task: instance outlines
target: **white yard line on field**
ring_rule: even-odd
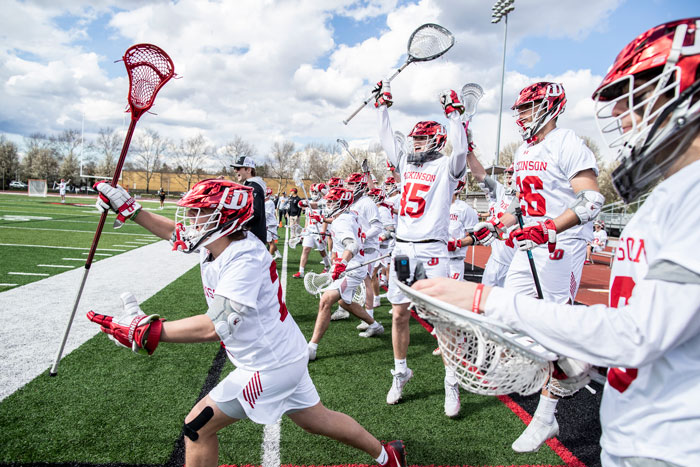
[[[77,268],[19,287],[0,293],[0,376],[0,401],[39,375],[50,367],[60,344],[71,312],[78,286],[84,274],[84,268]],[[173,253],[168,242],[163,241],[93,263],[65,348],[64,357],[84,342],[100,332],[98,327],[85,318],[86,311],[93,310],[112,315],[121,313],[120,294],[129,290],[134,293],[140,303],[154,295],[194,266],[199,263],[199,256]]]
[[[281,431],[281,419],[278,419],[276,423],[264,426],[264,434],[262,446],[262,467],[280,467],[281,463],[280,445]],[[288,227],[285,231],[285,238],[282,262],[280,282],[282,290],[282,299],[286,299],[287,282],[288,246],[287,240],[288,236]]]
[[[42,264],[38,264],[37,267],[43,267],[58,268],[62,268],[71,269],[75,267],[76,266],[66,265],[60,265]]]
[[[44,231],[60,232],[81,233],[88,233],[94,235],[95,230],[79,230],[59,229],[45,228],[23,227],[14,226],[0,225],[0,228],[9,229],[21,230]],[[103,231],[101,235],[111,235],[134,236],[140,236],[143,234],[133,233],[119,232],[115,232]]]
[[[49,276],[49,274],[47,273],[39,273],[19,272],[9,272],[6,274],[12,275],[16,275],[35,276]]]
[[[0,246],[17,247],[23,247],[44,248],[57,249],[80,250],[90,250],[90,248],[82,247],[53,246],[47,245],[38,245],[20,244],[16,244],[0,243]],[[123,252],[127,250],[118,249],[102,248],[98,248],[98,251],[102,251]]]
[[[84,262],[87,260],[83,258],[62,258],[62,260],[69,261],[79,261]]]
[[[19,284],[4,283],[0,283],[0,287],[14,287],[18,285]]]
[[[113,254],[107,253],[96,253],[93,255],[98,256],[105,256],[110,257],[108,256],[113,256]],[[83,252],[85,253],[80,253],[83,255],[89,255],[89,252]]]

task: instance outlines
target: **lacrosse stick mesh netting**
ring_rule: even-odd
[[[423,60],[438,56],[446,52],[454,43],[454,38],[450,32],[445,29],[435,25],[427,25],[415,31],[412,36],[408,46],[408,54],[416,60]]]
[[[129,102],[132,108],[132,112],[138,111],[143,112],[151,107],[158,91],[168,80],[174,76],[174,68],[172,60],[165,52],[156,46],[149,44],[140,44],[129,48],[123,57],[130,81],[129,94]]]
[[[324,292],[333,282],[330,273],[317,274],[312,272],[307,272],[304,277],[304,285],[307,292],[313,295],[316,295]]]

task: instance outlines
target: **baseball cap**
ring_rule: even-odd
[[[231,167],[235,168],[246,167],[251,168],[255,168],[255,163],[251,157],[245,156],[239,156],[231,166]]]

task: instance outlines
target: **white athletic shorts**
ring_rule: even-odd
[[[398,255],[407,255],[409,258],[410,270],[410,278],[412,280],[417,261],[422,261],[428,278],[443,277],[448,277],[449,273],[449,261],[446,244],[442,242],[419,243],[401,242],[397,241],[393,252],[390,268],[387,298],[391,304],[404,304],[410,301],[401,291],[395,283],[397,279],[394,262],[394,258]]]
[[[304,236],[303,237],[302,246],[314,249],[320,251],[325,251],[325,246],[320,240],[320,236],[316,234],[309,234]]]
[[[567,239],[557,242],[555,252],[550,254],[546,245],[539,246],[531,250],[544,297],[546,301],[561,303],[573,302],[579,286],[586,252],[586,241],[579,239]],[[520,293],[536,296],[536,291],[527,252],[518,250],[516,251],[506,277],[504,287]]]
[[[328,290],[337,289],[340,293],[341,298],[346,304],[351,304],[356,290],[364,280],[368,273],[367,265],[366,267],[359,268],[346,273],[345,275],[336,280],[329,286]],[[362,263],[367,259],[361,259]],[[353,267],[352,263],[349,267]]]
[[[307,366],[308,355],[283,367],[271,370],[251,371],[237,368],[232,372],[214,388],[210,391],[209,396],[225,414],[233,418],[241,418],[240,407],[244,410],[246,416],[255,423],[264,424],[271,424],[276,422],[282,415],[314,406],[319,402],[320,398],[309,375]]]
[[[364,259],[361,260],[362,263],[366,262],[371,261],[375,259],[380,256],[379,249],[374,249],[374,251],[370,253],[366,249],[364,252]],[[371,277],[373,271],[377,263],[370,263],[367,267],[367,275]]]
[[[379,260],[376,264],[383,266],[381,267],[388,267],[391,261],[391,256]],[[386,255],[392,251],[389,246],[383,247],[380,246],[379,253],[380,256]]]
[[[483,275],[481,283],[488,286],[494,286],[503,287],[504,285],[506,276],[509,268],[509,264],[504,264],[496,260],[492,257],[490,257],[486,265]]]
[[[267,242],[269,243],[279,239],[276,228],[275,226],[274,230],[270,230],[268,227],[267,234]]]
[[[465,264],[463,255],[458,257],[449,257],[449,277],[460,281],[464,281],[464,276]]]
[[[599,244],[590,243],[591,249],[592,247],[592,252],[600,252],[604,250],[603,246]]]

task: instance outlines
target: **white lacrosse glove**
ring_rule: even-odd
[[[393,105],[393,97],[391,93],[390,81],[386,79],[382,81],[379,81],[375,87],[372,92],[375,100],[375,107],[379,107],[384,105],[388,108]]]
[[[87,316],[89,320],[101,326],[101,331],[107,334],[117,344],[128,348],[137,353],[152,355],[158,345],[161,337],[163,320],[157,314],[147,315],[141,310],[135,297],[130,292],[125,292],[121,296],[122,305],[125,313],[118,317],[114,317],[107,315],[98,314],[93,311],[88,312]]]
[[[448,119],[453,112],[458,112],[459,115],[461,115],[465,112],[465,108],[459,99],[457,93],[453,90],[445,90],[440,93],[440,102],[446,115]]]
[[[495,239],[504,240],[506,228],[500,220],[496,219],[477,223],[473,228],[473,233],[475,238],[479,244],[487,246],[491,244]]]
[[[463,123],[467,139],[468,147],[468,152],[473,152],[475,148],[475,145],[473,141],[473,136],[472,131],[469,127],[469,121],[467,121]]]
[[[529,224],[523,227],[513,230],[510,234],[506,244],[511,247],[517,245],[518,249],[522,251],[530,250],[542,244],[547,243],[549,253],[553,253],[556,248],[556,236],[557,232],[554,220],[548,219],[543,222],[537,222]]]
[[[130,218],[135,218],[141,206],[124,188],[118,185],[114,188],[106,181],[100,181],[93,186],[99,193],[96,203],[97,209],[102,212],[110,210],[114,211],[118,215],[114,223],[114,229],[119,228]]]

